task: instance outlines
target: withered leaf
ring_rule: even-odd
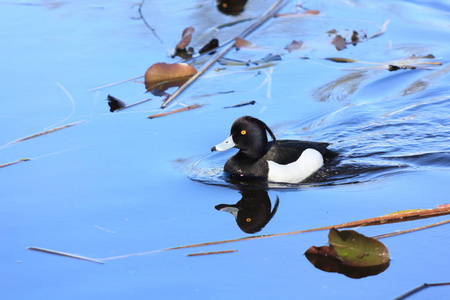
[[[318,247],[314,246],[312,246],[304,253],[307,254],[312,254],[326,256],[332,257],[336,258],[340,260],[340,259],[336,251],[333,247],[325,246]]]
[[[182,34],[182,38],[179,43],[175,47],[177,51],[184,50],[185,50],[188,45],[189,45],[191,41],[192,35],[194,32],[195,30],[192,26],[190,27],[185,28]]]
[[[302,45],[303,47],[303,43],[304,42],[300,41],[293,40],[289,45],[284,48],[284,49],[288,51],[289,53],[294,51],[297,50],[301,49]]]
[[[245,39],[240,37],[236,37],[235,42],[235,48],[238,50],[242,48],[249,48],[253,47],[253,44]]]
[[[340,51],[346,48],[346,43],[347,45],[345,38],[344,38],[340,35],[336,35],[332,42],[333,46],[334,44],[336,48],[339,52]]]
[[[147,70],[145,74],[145,81],[146,89],[150,92],[154,89],[158,89],[163,91],[171,87],[178,87],[182,85],[197,73],[196,69],[188,64],[184,63],[166,64],[168,63],[156,63]]]

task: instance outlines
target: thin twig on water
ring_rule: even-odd
[[[204,243],[181,246],[163,249],[164,251],[171,250],[191,248],[203,246],[215,245],[249,240],[266,238],[284,236],[303,233],[327,230],[334,228],[338,229],[343,228],[348,228],[362,226],[369,226],[386,224],[395,223],[440,216],[450,214],[450,207],[443,207],[445,208],[427,209],[418,211],[398,213],[399,214],[391,214],[384,216],[360,220],[352,222],[316,228],[282,233],[247,237],[228,240],[217,241]]]
[[[88,90],[89,91],[93,91],[101,89],[112,86],[127,82],[131,81],[144,77],[144,75],[140,75],[132,78],[126,79],[121,81],[108,84],[98,87],[93,88]]]
[[[420,286],[417,287],[398,297],[394,298],[394,300],[401,300],[405,299],[410,296],[428,287],[432,287],[441,286],[450,285],[450,282],[446,282],[444,283],[433,283],[431,284],[425,283]]]
[[[373,238],[378,239],[390,237],[399,235],[407,233],[414,232],[430,228],[446,224],[450,223],[450,220],[446,220],[444,221],[443,221],[427,225],[410,229],[406,230],[398,231],[390,233],[374,236],[373,237]]]
[[[148,99],[147,99],[134,103],[131,104],[121,108],[119,108],[113,111],[117,112],[120,111],[133,107],[137,105],[142,104],[151,100],[151,98],[150,98]]]
[[[41,248],[31,247],[28,249],[55,254],[102,263],[108,260],[113,260],[138,256],[143,256],[151,254],[155,254],[167,251],[214,245],[236,242],[260,239],[264,238],[284,236],[303,233],[327,230],[333,228],[347,228],[361,226],[368,226],[386,224],[440,216],[450,214],[450,207],[442,207],[434,209],[428,209],[410,212],[405,212],[367,219],[346,223],[310,229],[284,233],[263,235],[227,240],[218,241],[180,246],[138,253],[127,254],[119,256],[103,258],[91,258]],[[419,227],[414,229],[392,234],[374,237],[377,238],[381,238],[419,230],[445,224],[450,222],[450,220],[445,221],[426,226]],[[224,253],[233,252],[237,250],[226,250],[222,251],[217,251],[217,253]],[[207,253],[203,255],[211,254],[215,254],[216,252]],[[202,255],[201,253],[197,255]]]
[[[80,121],[72,123],[58,127],[41,132],[28,136],[25,137],[9,143],[7,144],[10,145],[27,140],[44,135],[50,133],[54,132],[67,128],[80,124],[85,122],[84,120],[82,121]]]
[[[164,113],[160,113],[148,116],[149,119],[170,115],[176,113],[187,111],[199,108],[203,106],[203,104],[194,104],[192,105],[191,105],[170,111]]]
[[[166,251],[184,249],[207,246],[236,242],[246,241],[273,237],[277,237],[312,232],[327,230],[334,228],[338,229],[343,228],[348,228],[360,226],[369,226],[393,223],[440,216],[450,214],[450,207],[442,207],[444,208],[429,209],[417,211],[394,214],[351,222],[328,226],[310,229],[283,233],[254,236],[234,239],[210,242],[187,245],[139,253],[128,254],[120,256],[98,259],[102,261],[118,259],[158,253]],[[434,226],[441,225],[443,224],[434,224]],[[420,227],[416,230],[425,229]]]
[[[74,254],[46,249],[37,247],[28,247],[29,250],[32,250],[46,253],[58,255],[68,257],[77,259],[84,260],[101,264],[103,264],[103,262],[98,260],[87,257]]]
[[[207,252],[197,253],[187,254],[188,257],[200,256],[209,255],[220,254],[233,253],[237,251],[238,250],[224,250],[222,251]]]
[[[9,166],[23,162],[28,161],[30,161],[30,159],[19,159],[21,160],[14,161],[9,163],[3,164],[0,165],[0,169],[1,168]]]

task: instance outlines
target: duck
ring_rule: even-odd
[[[270,128],[262,121],[256,118],[249,116],[244,116],[235,120],[231,127],[230,134],[223,142],[212,147],[210,151],[224,151],[233,148],[240,149],[235,155],[228,159],[224,166],[224,172],[234,179],[250,180],[254,179],[280,183],[299,183],[305,181],[318,171],[324,165],[324,161],[329,161],[339,154],[327,148],[331,144],[324,142],[318,142],[294,140],[278,140],[275,136]],[[272,140],[268,141],[267,132]]]

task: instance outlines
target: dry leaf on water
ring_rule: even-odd
[[[245,39],[240,37],[236,37],[235,42],[235,48],[238,50],[244,48],[254,48],[255,46],[249,41]]]
[[[344,38],[340,35],[336,35],[332,42],[333,46],[334,44],[336,48],[339,52],[340,51],[346,48],[346,43],[347,45],[345,38]]]
[[[302,45],[303,47],[303,43],[304,42],[300,41],[293,40],[289,45],[284,48],[284,49],[288,51],[289,53],[294,51],[297,50],[301,49]]]
[[[192,36],[195,30],[193,27],[189,27],[185,28],[182,34],[182,38],[180,42],[176,45],[176,50],[179,51],[185,50],[188,45],[190,44]]]
[[[171,87],[178,87],[182,85],[197,73],[196,69],[188,64],[184,63],[166,64],[168,63],[156,63],[147,70],[145,74],[145,81],[146,89],[150,92],[155,89],[162,90],[166,90]]]

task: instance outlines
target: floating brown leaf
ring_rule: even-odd
[[[289,53],[294,51],[297,50],[301,49],[302,45],[303,47],[303,43],[304,42],[300,41],[293,40],[289,45],[284,48],[284,49],[288,51]]]
[[[192,27],[188,27],[186,28],[185,28],[182,34],[182,38],[180,42],[176,45],[176,49],[177,51],[181,50],[185,50],[191,41],[192,35],[194,33],[195,29]]]
[[[145,76],[145,81],[146,89],[150,92],[154,89],[165,90],[171,87],[178,87],[184,84],[190,78],[197,73],[196,69],[188,64],[182,63],[171,64],[163,63],[158,63],[153,65],[146,71]]]
[[[240,37],[236,37],[235,42],[235,46],[237,50],[238,50],[242,48],[251,48],[255,46],[249,41],[244,39]]]
[[[317,246],[312,246],[304,253],[307,259],[317,268],[323,271],[330,272],[338,273],[342,268],[343,263],[342,262],[334,248],[327,246],[315,247]]]
[[[346,48],[346,43],[347,45],[345,38],[344,38],[340,35],[336,35],[332,42],[333,46],[334,44],[336,48],[339,52],[340,51]]]

